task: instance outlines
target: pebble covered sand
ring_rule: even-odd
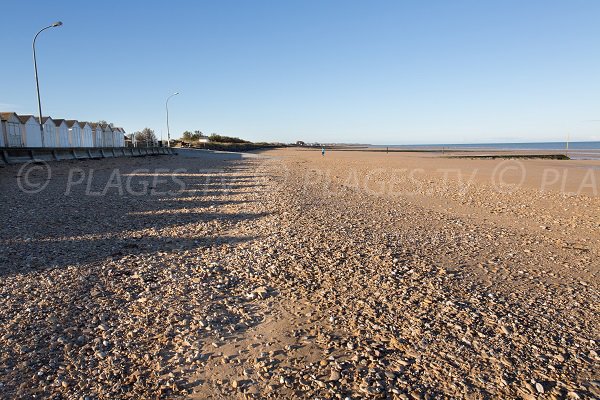
[[[19,164],[0,168],[0,398],[106,399],[177,398],[445,399],[460,398],[584,399],[600,397],[599,198],[590,196],[570,196],[523,187],[511,193],[500,193],[485,182],[476,181],[468,188],[425,171],[417,180],[375,169],[387,164],[381,157],[289,150],[268,151],[269,158],[226,160],[173,156],[49,163],[53,175],[44,189],[35,194],[23,193],[18,184],[26,173]],[[26,175],[29,181],[46,182],[41,168]],[[398,165],[422,162],[393,155]],[[400,190],[382,190],[393,182]]]

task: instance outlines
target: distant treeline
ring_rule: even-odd
[[[209,136],[205,136],[201,131],[197,130],[193,132],[189,131],[185,131],[182,135],[181,140],[185,142],[197,142],[203,139],[207,139],[211,142],[222,143],[235,143],[239,144],[244,143],[252,143],[237,137],[233,137],[222,135],[215,133],[210,134]]]
[[[282,147],[282,144],[263,143],[265,142],[257,143],[253,143],[249,142],[239,143],[211,142],[207,142],[205,143],[191,143],[189,144],[181,143],[182,147],[196,148],[201,149],[213,150],[226,151],[241,152],[269,148]]]
[[[225,143],[235,143],[239,144],[244,143],[251,143],[251,142],[235,137],[224,136],[222,135],[212,133],[208,138],[210,142]]]

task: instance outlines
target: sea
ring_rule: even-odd
[[[567,142],[550,142],[506,143],[484,143],[462,144],[433,144],[411,145],[378,145],[373,147],[383,148],[387,147],[396,149],[433,150],[450,150],[481,151],[508,151],[512,150],[525,151],[542,151],[546,152],[550,151],[559,154],[566,154],[573,159],[600,159],[600,141],[587,141],[585,142],[569,142],[567,147]]]

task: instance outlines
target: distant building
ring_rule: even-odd
[[[126,136],[128,135],[125,135],[124,140],[124,146],[127,147],[134,147],[134,143],[132,137],[132,135]]]

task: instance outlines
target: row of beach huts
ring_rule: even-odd
[[[82,122],[75,120],[55,119],[48,117],[42,117],[43,135],[38,118],[32,115],[19,115],[13,112],[0,112],[0,147],[17,148],[21,147],[34,148],[42,147],[51,148],[88,148],[95,147],[102,148],[125,147],[127,139],[123,128],[114,127],[108,124],[103,124],[87,122]]]

